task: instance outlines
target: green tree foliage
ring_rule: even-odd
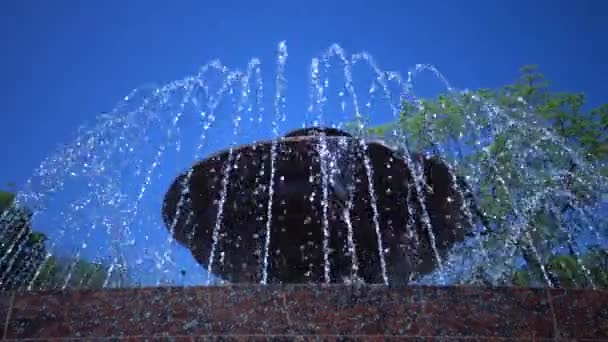
[[[38,276],[33,284],[33,289],[49,289],[66,287],[69,288],[102,288],[107,275],[107,267],[101,264],[88,262],[83,260],[75,260],[72,258],[57,258],[54,256],[50,256],[43,265]]]
[[[46,252],[44,246],[45,235],[38,233],[34,233],[31,228],[31,213],[26,209],[13,206],[14,194],[0,190],[0,224],[2,240],[0,242],[0,288],[4,289],[21,288],[25,286],[33,279],[35,270],[44,262]]]
[[[501,281],[528,286],[551,282],[557,286],[606,286],[606,251],[598,246],[584,249],[583,256],[573,241],[584,225],[573,217],[574,208],[599,202],[597,183],[604,181],[600,175],[608,176],[608,104],[589,111],[584,110],[585,94],[552,92],[548,82],[535,66],[525,66],[520,71],[520,77],[510,84],[498,89],[482,89],[460,93],[442,94],[436,98],[403,105],[399,120],[369,129],[369,134],[391,140],[391,132],[400,132],[396,136],[404,136],[410,149],[439,154],[452,164],[455,172],[477,186],[476,206],[486,229],[485,249],[492,253],[491,260],[500,263],[512,258],[501,257],[499,252],[511,245],[525,262],[523,266],[513,263],[504,268]],[[558,189],[569,196],[544,195],[547,189]],[[604,231],[608,225],[603,221]]]
[[[6,191],[0,191],[0,213],[9,208],[13,202],[14,198],[14,194]]]
[[[28,288],[31,284],[33,289],[47,289],[67,287],[75,287],[98,288],[103,286],[108,268],[100,264],[92,263],[82,260],[70,258],[59,258],[47,254],[45,243],[47,237],[43,234],[32,230],[31,223],[31,213],[25,208],[14,205],[14,194],[6,191],[0,191],[0,232],[0,289],[7,290]]]

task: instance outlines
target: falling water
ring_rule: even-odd
[[[321,198],[322,214],[323,246],[322,244],[324,268],[324,277],[326,284],[331,282],[330,272],[331,273],[329,257],[330,251],[329,245],[330,233],[328,213],[329,199],[328,186],[329,188],[329,173],[331,172],[328,168],[329,164],[335,165],[332,159],[333,155],[329,152],[325,135],[321,134],[319,138],[319,146],[318,150],[320,161],[321,183],[322,194]],[[319,67],[319,59],[313,58],[311,65],[311,102],[309,106],[309,112],[317,111],[318,115],[316,121],[322,128],[324,126],[323,113],[323,105],[325,101],[324,92],[324,87],[321,85]]]
[[[414,175],[414,183],[416,191],[416,196],[422,212],[422,219],[429,237],[432,249],[437,262],[440,274],[443,273],[442,259],[437,249],[436,238],[431,223],[430,217],[426,206],[424,193],[422,190],[426,185],[422,170],[414,161],[409,151],[409,147],[401,137],[405,136],[402,132],[394,131],[400,148],[403,152],[406,163],[411,175]],[[400,113],[398,107],[394,106],[394,101],[386,83],[386,73],[380,70],[371,56],[365,53],[355,55],[355,60],[362,60],[368,63],[375,73],[383,91],[385,97],[389,102],[395,120],[399,120]],[[408,92],[408,87],[404,87],[400,78],[393,76],[397,83],[403,90],[402,94]],[[408,212],[412,214],[410,202],[406,202],[408,206]]]
[[[382,276],[385,284],[388,284],[388,277],[385,256],[385,250],[383,244],[381,231],[379,221],[379,215],[376,200],[376,192],[374,188],[373,175],[373,171],[367,149],[367,145],[364,139],[360,137],[359,142],[362,152],[367,179],[370,199],[370,204],[372,208],[373,215],[372,219],[376,233]],[[346,91],[353,101],[355,120],[361,132],[365,128],[362,122],[362,117],[358,101],[357,94],[354,88],[352,76],[351,63],[346,57],[342,48],[334,43],[326,54],[324,59],[327,60],[332,56],[337,56],[342,63],[344,68],[345,86]]]
[[[237,145],[246,142],[240,132],[247,132],[255,142],[271,136],[269,169],[259,169],[255,179],[268,186],[259,186],[256,191],[267,192],[264,202],[254,204],[265,209],[264,225],[257,254],[261,256],[261,284],[272,282],[271,258],[277,251],[271,250],[276,179],[282,177],[277,168],[282,131],[301,124],[296,117],[287,121],[286,81],[287,45],[283,41],[278,45],[273,117],[264,128],[265,103],[263,77],[260,61],[252,58],[245,72],[232,71],[217,60],[204,65],[197,74],[161,86],[134,90],[109,113],[100,115],[94,124],[80,129],[73,141],[42,162],[17,196],[14,208],[29,208],[32,214],[23,221],[12,209],[1,213],[0,223],[8,228],[1,231],[0,278],[3,287],[8,287],[21,271],[31,275],[18,287],[33,290],[46,275],[45,265],[52,261],[66,262],[55,286],[62,288],[86,286],[78,277],[79,260],[90,260],[105,267],[102,287],[132,286],[121,277],[141,277],[137,283],[162,285],[177,282],[175,274],[183,270],[182,277],[195,285],[218,269],[218,264],[230,257],[224,238],[225,207],[230,200],[231,181],[239,155]],[[400,209],[409,214],[406,226],[393,228],[413,241],[419,241],[414,216],[419,212],[424,234],[428,236],[437,267],[430,278],[447,284],[462,274],[465,282],[470,278],[474,268],[480,266],[497,281],[519,266],[525,249],[539,267],[546,286],[555,286],[551,271],[546,265],[548,256],[533,237],[541,232],[533,225],[534,216],[539,210],[556,218],[556,230],[561,234],[585,277],[582,281],[595,288],[592,272],[583,255],[585,241],[605,246],[608,233],[601,209],[606,199],[595,200],[608,186],[595,165],[586,161],[576,147],[562,139],[543,125],[531,111],[525,110],[516,116],[508,110],[486,100],[472,98],[476,109],[464,114],[463,131],[474,143],[463,142],[465,153],[480,152],[484,165],[473,165],[461,155],[453,156],[436,123],[441,113],[427,113],[425,134],[431,145],[429,150],[420,151],[438,158],[447,165],[455,193],[464,198],[470,189],[473,200],[462,201],[460,210],[473,230],[473,237],[444,256],[437,245],[439,227],[433,227],[425,192],[430,186],[425,179],[423,166],[413,157],[413,144],[406,127],[391,127],[389,140],[413,177]],[[422,107],[423,101],[415,96],[415,79],[426,72],[445,87],[446,93],[458,99],[460,94],[434,66],[418,63],[405,81],[398,72],[385,72],[367,52],[349,55],[335,43],[319,58],[312,59],[309,109],[303,121],[307,124],[309,114],[317,126],[324,126],[340,115],[338,128],[353,122],[365,175],[361,179],[367,186],[372,225],[383,284],[393,280],[386,261],[394,252],[385,248],[390,241],[382,222],[384,209],[378,199],[386,190],[374,182],[376,173],[370,160],[366,127],[375,125],[374,118],[383,115],[385,119],[400,120],[403,102]],[[195,170],[190,165],[225,146],[229,156],[219,173],[221,177],[216,216],[212,225],[210,248],[205,273],[183,247],[174,243],[174,234],[193,195],[189,187]],[[343,177],[344,158],[340,153],[354,153],[322,134],[317,138],[320,172],[323,282],[334,282],[330,260],[342,252],[329,248],[335,232],[330,219],[336,177]],[[358,252],[357,223],[351,218],[358,195],[350,189],[338,213],[346,228],[344,252],[349,259],[352,279],[357,279],[365,261]],[[500,217],[487,216],[488,225],[480,221],[474,206],[483,180],[492,177],[500,194],[495,201],[510,201],[512,208]],[[165,228],[157,217],[161,197],[170,181],[185,169],[173,220]],[[489,146],[498,137],[516,130],[506,147],[513,155],[516,174],[527,186],[515,187]],[[26,240],[31,231],[40,229],[48,236],[39,255],[32,252]],[[507,222],[500,248],[490,248],[488,234],[496,231],[495,221]],[[355,65],[372,73],[372,85],[364,87],[357,83]],[[548,170],[534,171],[526,169],[527,163],[536,159],[550,160]],[[573,181],[590,197],[582,197],[563,184]],[[461,188],[457,178],[464,172],[469,190]],[[563,158],[577,167],[575,172],[560,164]],[[426,278],[413,273],[410,280],[424,282]],[[549,177],[556,185],[546,187],[542,177]],[[187,232],[190,240],[195,238],[197,225]],[[188,211],[185,221],[188,226],[195,217]],[[330,63],[333,57],[340,61],[340,70]],[[569,206],[568,213],[561,213],[559,203]],[[331,78],[335,70],[345,82]],[[258,129],[248,131],[247,124],[255,124]],[[461,252],[470,245],[474,253]],[[468,263],[453,263],[460,257]]]
[[[275,116],[272,123],[273,137],[271,148],[270,180],[268,190],[268,200],[265,238],[264,251],[263,274],[261,283],[266,285],[268,277],[268,266],[269,250],[271,234],[272,209],[273,203],[274,187],[274,183],[276,168],[277,149],[279,130],[279,122],[283,122],[286,118],[285,107],[285,89],[286,85],[285,72],[286,61],[288,56],[286,42],[284,41],[279,44],[277,55],[276,91],[274,104]]]
[[[238,81],[242,81],[242,89],[240,99],[234,111],[233,126],[233,133],[234,139],[228,151],[228,158],[225,164],[223,172],[222,185],[218,207],[217,215],[212,235],[212,244],[208,264],[208,272],[212,274],[215,254],[219,238],[219,234],[223,221],[223,213],[228,191],[229,181],[234,166],[235,160],[234,150],[239,132],[239,125],[244,105],[247,101],[249,81],[255,64],[250,64],[248,72],[244,75],[237,73],[231,74],[227,80],[229,90],[232,95],[233,89],[232,83]],[[224,252],[222,252],[220,257],[224,258]],[[209,278],[208,283],[209,285],[211,277]]]

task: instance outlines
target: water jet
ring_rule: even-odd
[[[262,279],[262,253],[258,253],[265,239],[269,239],[269,283],[338,283],[354,278],[370,283],[382,283],[381,259],[384,258],[390,283],[405,283],[415,276],[431,272],[437,263],[431,244],[431,233],[441,255],[445,255],[452,244],[463,239],[467,230],[471,228],[460,209],[464,200],[452,180],[448,166],[436,159],[416,154],[414,160],[422,168],[426,187],[420,200],[424,201],[430,216],[432,231],[428,232],[422,221],[421,207],[411,203],[419,203],[413,183],[415,179],[398,152],[378,141],[365,141],[365,151],[361,148],[360,140],[341,130],[329,128],[307,128],[288,133],[279,139],[275,164],[274,196],[270,237],[263,235],[268,218],[263,205],[268,200],[271,141],[263,141],[219,152],[197,163],[175,180],[165,196],[163,211],[164,222],[177,241],[189,248],[198,262],[208,268],[213,244],[222,255],[211,259],[213,271],[223,279],[235,283],[257,283]],[[229,177],[223,218],[219,230],[221,238],[214,242],[212,236],[224,178]],[[370,196],[374,196],[381,211],[379,217],[381,240],[377,236],[372,217]],[[370,192],[363,159],[366,153],[372,165],[375,193]],[[323,222],[324,211],[328,217],[329,235],[324,237]],[[329,269],[329,279],[324,278],[324,263]],[[320,195],[329,192],[325,204]],[[352,236],[349,247],[349,222]],[[322,143],[328,152],[322,155]],[[224,170],[231,170],[228,177]],[[351,217],[345,221],[345,214]]]

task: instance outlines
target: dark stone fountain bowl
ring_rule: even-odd
[[[413,177],[403,156],[379,142],[363,141],[337,129],[321,128],[308,128],[292,132],[275,141],[264,141],[219,152],[199,162],[173,182],[164,199],[163,219],[170,232],[178,242],[190,249],[196,260],[222,279],[235,283],[254,283],[262,281],[267,252],[267,283],[338,283],[356,279],[371,283],[384,283],[381,258],[385,260],[385,273],[390,283],[406,283],[415,276],[432,271],[437,263],[437,252],[441,258],[456,241],[462,241],[470,226],[461,209],[464,199],[455,185],[447,165],[436,159],[413,155],[414,163],[422,170],[426,184],[420,197],[417,193]],[[421,201],[425,204],[431,229],[425,224]],[[272,205],[268,207],[272,185]]]

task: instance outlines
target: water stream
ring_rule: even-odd
[[[352,133],[355,148],[348,138],[319,135],[310,154],[319,159],[319,175],[309,175],[309,186],[321,188],[320,193],[306,193],[307,199],[320,205],[319,246],[295,246],[308,261],[316,247],[322,257],[305,272],[321,269],[321,283],[360,281],[369,258],[377,260],[380,283],[404,282],[442,284],[474,282],[478,270],[482,268],[491,284],[510,284],[510,274],[530,263],[538,264],[544,286],[556,286],[553,271],[546,266],[551,258],[567,249],[581,269],[589,287],[597,287],[584,255],[593,246],[608,247],[608,228],[606,216],[608,181],[600,175],[596,164],[587,161],[576,146],[564,141],[527,109],[517,113],[456,89],[433,65],[417,64],[404,79],[399,72],[383,70],[369,53],[349,54],[336,43],[311,61],[308,111],[303,116],[287,115],[287,43],[278,44],[274,85],[266,86],[261,61],[253,57],[243,71],[230,69],[217,60],[204,65],[196,74],[164,85],[137,89],[124,98],[113,111],[100,115],[93,124],[81,127],[73,140],[42,162],[18,194],[13,208],[1,213],[0,281],[3,288],[23,288],[31,290],[46,286],[64,288],[93,286],[112,287],[214,284],[229,281],[217,275],[231,267],[236,253],[252,256],[243,260],[242,270],[255,263],[254,281],[264,284],[272,283],[279,258],[290,259],[290,253],[276,249],[278,210],[284,203],[277,202],[285,191],[283,183],[292,180],[280,172],[285,142],[281,135],[301,126],[339,127]],[[416,96],[416,78],[430,73],[461,106],[471,110],[463,113],[459,136],[445,138],[448,128],[438,125],[445,113],[426,113],[423,143],[417,140],[409,126],[393,124],[383,136],[368,131],[377,124],[409,120],[402,117],[404,103],[421,109],[425,101]],[[227,157],[206,181],[219,181],[208,255],[197,261],[176,236],[192,241],[204,234],[194,222],[210,214],[191,210],[201,197],[188,186],[199,179],[192,165],[220,151],[226,151]],[[457,229],[471,231],[449,248],[442,247],[445,227],[434,226],[428,164],[424,160],[437,160],[447,166],[451,187],[460,201],[459,210],[467,221]],[[381,199],[394,190],[377,181],[385,171],[375,169],[370,149],[371,143],[379,143],[395,152],[387,169],[402,159],[412,179],[405,179],[409,190],[388,209]],[[388,248],[395,238],[420,244],[428,240],[428,257],[433,259],[433,271],[428,274],[394,272],[395,259],[412,252],[410,247]],[[251,195],[238,181],[244,155],[241,145],[267,141],[269,147],[254,173],[257,186]],[[242,234],[230,237],[226,227],[243,199],[251,197],[251,210],[261,213]],[[366,197],[376,250],[372,257],[359,246],[360,212],[354,212],[361,197]],[[165,192],[178,174],[183,174],[173,220],[165,227],[160,214]],[[388,217],[391,211],[407,213],[408,221],[396,227]],[[494,154],[491,147],[506,134],[510,134],[502,154]],[[536,224],[538,215],[548,215],[556,221],[549,228]],[[363,173],[355,179],[354,159],[361,161]],[[541,238],[548,231],[555,236],[555,246]],[[495,196],[488,204],[487,189],[490,179]],[[35,230],[46,235],[40,241],[29,238]],[[264,91],[275,86],[272,100],[264,98]],[[365,195],[352,190],[364,183]],[[348,275],[340,274],[336,267],[347,267]],[[349,265],[341,266],[342,254]],[[19,208],[27,208],[28,214],[20,213]]]

